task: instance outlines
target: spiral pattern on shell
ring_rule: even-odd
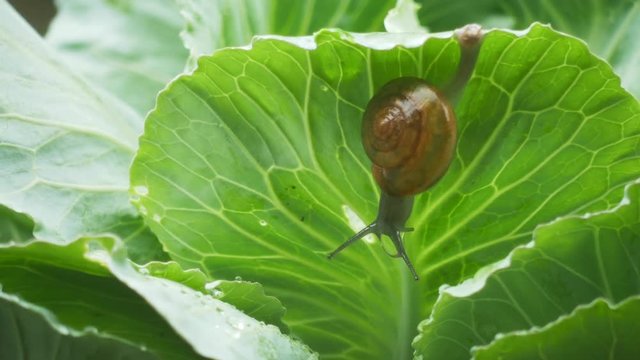
[[[401,77],[393,80],[384,85],[369,102],[363,115],[362,130],[362,138],[365,151],[373,163],[372,171],[377,182],[383,191],[392,196],[408,196],[422,192],[437,182],[447,170],[453,155],[456,139],[456,122],[454,112],[444,97],[422,79],[410,77]]]

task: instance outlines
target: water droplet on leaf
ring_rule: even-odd
[[[147,187],[142,185],[137,185],[139,186],[134,186],[133,189],[135,193],[141,196],[145,196],[148,195],[149,192]]]

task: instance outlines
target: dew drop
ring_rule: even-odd
[[[321,91],[326,92],[329,90],[327,86],[323,85],[320,87]]]
[[[269,224],[264,220],[260,220],[259,223],[261,226],[266,226]]]
[[[242,281],[242,277],[241,276],[237,276],[233,279],[236,281]]]
[[[231,325],[234,328],[241,331],[245,329],[245,323],[242,321],[240,320],[236,322],[231,322],[230,326]]]
[[[214,289],[221,284],[221,282],[220,280],[216,280],[216,281],[209,282],[205,284],[205,290],[210,291]]]
[[[139,209],[139,210],[142,215],[146,215],[148,214],[148,210],[144,206],[140,206]]]
[[[160,215],[156,214],[155,213],[152,217],[152,219],[156,222],[160,223],[161,219],[162,219]]]
[[[150,272],[149,271],[147,268],[139,268],[139,273],[145,275],[149,275]]]
[[[134,186],[133,189],[135,193],[141,196],[145,196],[148,195],[149,192],[147,187],[143,185],[137,185],[139,186]]]

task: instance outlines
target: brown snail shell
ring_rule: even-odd
[[[362,124],[362,138],[365,151],[373,163],[372,172],[381,189],[390,195],[397,196],[414,195],[424,191],[438,181],[446,171],[451,161],[456,141],[456,122],[454,112],[445,98],[435,89],[419,78],[403,77],[392,80],[384,85],[369,102],[365,111]]]

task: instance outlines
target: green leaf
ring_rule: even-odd
[[[142,117],[153,107],[156,95],[169,81],[184,69],[188,54],[179,36],[183,23],[174,0],[137,1],[127,0],[96,0],[92,1],[76,0],[57,0],[58,11],[46,34],[47,42],[54,46],[67,65],[80,73],[95,86],[100,86],[131,106]]]
[[[640,2],[636,0],[601,0],[589,2],[574,0],[558,2],[540,1],[539,6],[534,6],[525,0],[513,1],[502,0],[502,6],[515,18],[515,27],[523,27],[534,21],[547,22],[559,30],[576,36],[586,41],[593,52],[608,61],[614,68],[622,80],[622,85],[638,97],[640,97],[640,85],[637,81],[640,77],[640,45],[637,40],[637,35],[640,31]]]
[[[137,145],[137,138],[142,126],[137,115],[127,106],[116,99],[94,88],[64,65],[42,40],[14,11],[5,1],[0,1],[0,50],[2,54],[0,67],[0,204],[32,218],[35,223],[34,236],[40,239],[62,243],[73,240],[82,235],[110,231],[126,237],[132,248],[131,255],[144,262],[150,256],[165,258],[157,241],[144,226],[136,210],[129,202],[128,189],[128,169]]]
[[[150,351],[162,358],[181,359],[199,358],[196,353],[207,358],[224,359],[247,358],[290,359],[307,358],[313,356],[306,347],[281,334],[276,327],[264,324],[244,314],[229,304],[170,280],[147,275],[137,271],[127,259],[122,243],[113,238],[83,239],[64,246],[43,242],[34,242],[21,246],[0,247],[0,281],[3,296],[43,314],[58,330],[78,336],[89,333],[130,343]]]
[[[138,206],[174,260],[186,267],[198,267],[215,278],[258,281],[288,309],[284,319],[294,333],[325,356],[363,358],[407,358],[417,322],[428,314],[440,284],[460,282],[481,267],[503,258],[517,245],[529,242],[534,227],[564,214],[579,213],[612,205],[621,198],[624,184],[640,175],[640,104],[619,86],[619,81],[607,64],[590,54],[582,42],[538,25],[523,33],[492,31],[484,38],[473,75],[456,107],[459,132],[457,155],[448,173],[435,188],[417,198],[411,223],[417,230],[405,236],[407,249],[424,280],[412,282],[402,262],[387,257],[379,247],[361,241],[330,262],[325,255],[375,217],[379,191],[370,174],[370,164],[361,146],[360,127],[361,112],[376,89],[398,76],[419,76],[446,90],[458,72],[461,50],[451,33],[426,35],[373,34],[357,35],[336,31],[322,31],[312,38],[259,38],[250,49],[226,49],[201,59],[194,74],[178,78],[159,96],[157,108],[148,116],[140,149],[132,167],[132,189]]]
[[[100,231],[116,234],[127,234],[122,238],[126,245],[128,258],[138,264],[145,264],[154,261],[165,261],[169,260],[169,255],[163,249],[157,238],[143,222],[140,218],[135,218],[130,221],[125,221],[115,224],[111,227],[105,228]]]
[[[156,357],[135,347],[115,340],[102,338],[95,335],[89,334],[79,337],[62,334],[55,329],[38,312],[33,312],[5,299],[0,299],[0,350],[1,348],[0,359],[4,360],[27,359],[79,360],[92,359],[138,359],[145,360],[156,359]]]
[[[448,173],[433,190],[418,198],[414,207],[416,230],[407,240],[407,246],[416,253],[416,261],[427,281],[427,300],[432,290],[444,283],[457,283],[483,266],[506,256],[516,245],[528,242],[535,227],[563,215],[578,214],[614,206],[622,196],[624,185],[640,176],[640,103],[620,87],[619,79],[605,62],[590,54],[584,44],[576,39],[559,34],[543,26],[535,25],[527,33],[520,36],[500,31],[492,31],[484,38],[473,76],[465,88],[463,97],[456,107],[459,133],[457,156]]]
[[[143,276],[134,270],[124,257],[109,256],[108,249],[100,248],[87,255],[88,258],[103,262],[116,277],[135,291],[160,313],[183,338],[188,341],[199,354],[214,359],[307,359],[315,357],[306,346],[283,335],[275,326],[266,325],[246,315],[231,305],[175,282],[159,278]]]
[[[640,44],[637,40],[637,35],[640,31],[640,2],[636,0],[597,0],[593,1],[573,0],[556,1],[536,0],[482,0],[471,2],[459,0],[421,0],[422,6],[419,12],[419,17],[424,25],[435,31],[449,30],[473,22],[479,23],[489,27],[493,26],[523,28],[536,21],[550,24],[556,29],[580,38],[588,43],[591,51],[607,60],[621,77],[623,86],[636,96],[640,97],[640,71]]]
[[[430,318],[421,324],[421,334],[414,343],[417,355],[429,358],[468,359],[472,347],[489,344],[497,335],[543,326],[572,311],[576,307],[601,298],[615,304],[640,293],[640,189],[640,180],[628,188],[628,193],[619,206],[611,210],[580,217],[568,217],[538,228],[533,235],[534,243],[516,250],[506,259],[457,286],[443,289]],[[599,338],[608,334],[595,334]]]
[[[361,0],[317,0],[309,1],[287,0],[178,0],[181,6],[181,12],[185,19],[186,26],[182,34],[186,47],[190,50],[192,63],[201,55],[208,55],[217,49],[248,44],[253,36],[270,34],[283,35],[307,35],[324,28],[340,28],[344,30],[362,32],[383,31],[383,18],[393,6],[395,0],[379,0],[375,1]]]
[[[238,279],[232,281],[220,280],[211,281],[204,273],[197,269],[183,270],[177,262],[152,262],[138,268],[142,272],[146,272],[153,276],[165,278],[187,286],[202,293],[209,294],[222,301],[231,304],[251,317],[260,321],[277,326],[284,332],[288,332],[287,326],[281,321],[286,310],[277,298],[266,295],[262,286],[257,283],[242,281]]]
[[[33,238],[34,223],[29,217],[11,210],[5,207],[0,205],[0,244],[10,242],[12,241],[17,243],[29,241]]]
[[[640,331],[640,297],[634,296],[617,305],[611,305],[606,301],[600,299],[587,306],[580,307],[570,315],[544,327],[510,334],[495,340],[489,346],[475,349],[475,359],[541,359],[632,359],[640,357],[640,346],[637,340],[637,335]]]
[[[183,341],[159,314],[150,307],[148,303],[125,285],[109,275],[109,270],[102,266],[85,258],[91,240],[81,240],[62,246],[42,242],[0,247],[0,297],[8,300],[43,316],[59,333],[77,337],[92,336],[115,339],[134,345],[139,348],[147,348],[154,353],[177,359],[191,359],[197,357],[189,345]],[[109,245],[113,246],[113,239],[104,239],[105,246]]]

